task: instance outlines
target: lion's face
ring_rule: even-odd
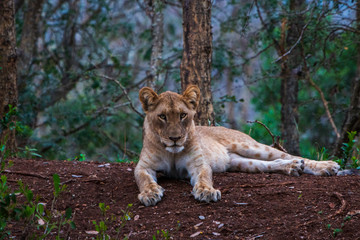
[[[182,151],[189,135],[200,96],[200,90],[195,86],[189,86],[182,95],[172,92],[165,92],[158,95],[150,88],[146,87],[141,89],[139,93],[139,97],[146,115],[146,120],[149,123],[150,129],[159,139],[166,150],[173,153],[177,153]]]

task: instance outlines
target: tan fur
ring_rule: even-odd
[[[197,200],[208,202],[220,200],[221,194],[219,190],[213,188],[212,177],[212,172],[239,171],[253,173],[265,172],[272,173],[281,173],[289,175],[298,176],[303,172],[316,175],[335,175],[340,167],[333,161],[324,161],[320,162],[293,156],[257,142],[249,136],[238,131],[221,127],[213,127],[195,126],[193,120],[200,97],[200,90],[195,86],[189,86],[182,95],[172,92],[165,92],[159,95],[149,88],[142,88],[139,93],[139,97],[146,115],[143,128],[144,136],[140,160],[135,169],[135,178],[140,191],[138,198],[145,206],[154,205],[160,201],[163,195],[164,189],[157,184],[156,172],[163,172],[169,176],[181,178],[189,178],[193,187],[192,193]]]

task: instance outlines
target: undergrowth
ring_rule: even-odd
[[[110,209],[110,206],[106,205],[104,204],[106,203],[99,203],[99,207],[102,215],[102,219],[99,221],[94,220],[93,223],[95,227],[95,229],[97,233],[96,239],[99,240],[108,240],[117,239],[115,240],[121,239],[120,234],[127,221],[128,221],[132,218],[132,214],[130,211],[131,206],[132,208],[132,204],[128,204],[127,208],[124,210],[122,210],[122,215],[118,217],[113,214],[112,213],[109,217],[107,213]],[[108,224],[115,224],[115,229],[116,235],[112,237],[110,236]],[[122,239],[128,239],[127,235]]]
[[[360,169],[360,151],[359,147],[355,147],[357,142],[355,138],[357,133],[356,131],[350,131],[352,132],[348,132],[348,139],[349,139],[347,143],[343,143],[342,150],[342,158],[336,159],[335,160],[340,166],[343,169],[347,168],[345,167],[356,169]]]

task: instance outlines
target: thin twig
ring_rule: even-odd
[[[304,223],[298,226],[298,227],[302,226],[306,226],[308,225],[319,221],[322,222],[326,220],[330,219],[338,215],[345,210],[346,206],[347,205],[345,200],[342,195],[338,192],[334,192],[332,195],[336,196],[339,200],[341,202],[341,206],[340,207],[335,213],[331,214],[324,218],[320,220],[312,220]]]
[[[304,32],[308,26],[308,24],[311,22],[309,21],[302,29],[302,30],[299,37],[293,46],[285,53],[277,58],[274,62],[275,63],[279,61],[286,56],[290,54],[295,47],[299,44],[303,36]]]
[[[114,139],[107,133],[101,130],[100,129],[100,133],[104,136],[108,138],[111,142],[123,152],[124,152],[124,154],[131,158],[138,158],[139,156],[139,154],[135,152],[125,148],[119,143]]]
[[[310,20],[304,25],[302,29],[299,37],[293,46],[285,53],[277,58],[274,62],[274,63],[279,61],[280,60],[291,53],[294,48],[301,42],[303,35],[308,26],[312,20],[311,21],[314,12],[314,8],[313,8],[311,13],[310,16]]]
[[[25,172],[17,171],[4,170],[4,172],[11,174],[16,174],[20,175],[29,176],[40,178],[48,180],[49,178],[38,174]]]
[[[332,218],[338,215],[345,210],[346,206],[346,202],[342,195],[338,192],[334,192],[333,195],[337,197],[341,203],[341,207],[333,214],[330,215],[326,218],[328,219]]]
[[[255,5],[256,7],[257,13],[259,17],[260,21],[267,32],[269,32],[268,27],[267,29],[267,25],[264,20],[261,14],[260,7],[259,8],[257,0],[254,0]],[[275,48],[280,56],[281,52],[281,48],[279,43],[272,35],[271,33],[270,35],[272,39],[274,44],[275,44]]]
[[[257,123],[263,126],[268,132],[272,138],[273,144],[275,141],[275,137],[268,127],[263,123],[257,120],[253,121],[247,121],[247,123]]]
[[[263,126],[268,132],[272,138],[273,144],[272,142],[271,147],[275,148],[286,153],[287,153],[286,149],[280,144],[280,138],[279,136],[275,136],[265,124],[257,120],[253,121],[246,121],[249,123],[257,123]]]
[[[303,61],[305,74],[305,77],[312,87],[314,87],[319,94],[320,94],[321,100],[325,109],[326,114],[333,129],[338,139],[339,137],[340,139],[340,135],[334,122],[332,117],[328,106],[328,102],[325,97],[323,92],[319,86],[313,81],[310,75],[310,71],[307,65],[307,64],[304,53],[303,48],[301,48],[301,53]]]
[[[250,14],[253,8],[255,1],[256,0],[253,0],[248,11],[246,15],[245,21],[242,27],[243,29],[243,33],[245,32],[245,30],[248,26],[249,24]],[[245,35],[245,34],[242,34],[244,35]]]
[[[256,185],[250,184],[238,185],[235,187],[244,188],[259,188],[271,186],[275,186],[292,185],[296,183],[294,182],[279,182],[281,183],[260,184]]]
[[[130,106],[134,112],[135,112],[140,116],[143,118],[145,118],[145,116],[143,114],[136,110],[136,109],[133,104],[131,99],[130,98],[126,89],[119,81],[111,77],[103,75],[97,75],[100,77],[104,78],[108,80],[110,80],[116,83],[122,90],[130,104]]]
[[[61,185],[70,183],[75,182],[93,182],[97,183],[106,182],[106,179],[83,179],[85,180],[79,179],[70,179],[65,181],[59,184],[61,184]]]

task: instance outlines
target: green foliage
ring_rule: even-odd
[[[40,197],[34,197],[33,192],[21,180],[17,182],[19,187],[16,191],[12,191],[7,185],[7,179],[5,175],[1,175],[0,184],[0,239],[5,239],[11,236],[11,231],[6,228],[9,221],[21,221],[26,229],[26,234],[31,236],[31,238],[42,239],[46,239],[51,234],[57,233],[56,239],[61,239],[60,236],[62,228],[67,227],[74,230],[76,228],[75,224],[72,220],[72,212],[71,208],[66,209],[65,214],[61,215],[55,208],[56,201],[61,193],[66,189],[66,185],[61,185],[58,174],[54,174],[53,178],[54,188],[54,196],[50,210],[45,208],[46,204],[39,202]],[[17,201],[16,195],[22,195],[25,197],[25,201],[21,203]],[[41,234],[35,233],[36,228],[38,230],[43,230]]]
[[[31,159],[35,157],[41,158],[42,156],[36,152],[39,151],[35,148],[32,148],[28,146],[26,146],[23,148],[19,147],[18,150],[21,150],[17,152],[17,155],[20,157],[28,159]]]
[[[106,203],[99,203],[99,207],[102,215],[102,220],[98,221],[94,220],[93,223],[95,227],[95,229],[98,233],[96,239],[101,240],[120,239],[120,237],[121,229],[125,226],[126,222],[130,220],[132,216],[130,209],[133,205],[129,203],[125,210],[121,210],[123,214],[119,217],[114,216],[116,215],[107,216],[107,211],[110,210],[110,206],[106,205],[104,204]],[[108,224],[112,224],[110,223],[116,223],[117,225],[115,229],[117,234],[115,238],[111,238],[111,236],[107,233],[108,231]],[[126,237],[122,238],[125,239],[129,239]]]
[[[5,114],[0,120],[0,134],[3,130],[8,129],[13,130],[16,126],[15,122],[13,121],[13,117],[17,115],[18,113],[17,108],[9,104],[8,106],[8,110]]]
[[[76,156],[72,159],[68,159],[68,161],[78,161],[83,162],[81,161],[86,161],[86,155],[82,153],[80,154],[77,156]]]
[[[318,161],[322,161],[327,160],[329,159],[329,155],[328,151],[325,147],[321,147],[323,148],[320,148],[320,150],[316,149],[315,151],[311,152],[311,157],[309,158],[314,159]]]
[[[6,135],[3,139],[3,141],[0,141],[0,174],[5,169],[7,162],[6,163],[7,158],[11,155],[11,153],[6,147],[7,140],[7,136]]]
[[[166,240],[170,239],[170,235],[168,230],[157,230],[156,233],[156,235],[153,235],[152,239],[154,240],[158,239],[162,239]]]
[[[152,237],[153,240],[160,239],[166,240],[171,239],[172,239],[170,231],[166,229],[159,229],[161,230],[156,230],[156,232]],[[176,226],[174,230],[177,232],[181,229],[181,226],[180,221],[177,221],[177,222]],[[170,229],[173,230],[173,228]]]
[[[348,142],[343,144],[342,149],[341,147],[343,157],[335,160],[341,167],[342,169],[346,168],[350,158],[350,162],[349,166],[352,168],[360,169],[360,151],[358,147],[354,147],[356,140],[355,138],[357,133],[356,131],[346,133],[348,134]]]

